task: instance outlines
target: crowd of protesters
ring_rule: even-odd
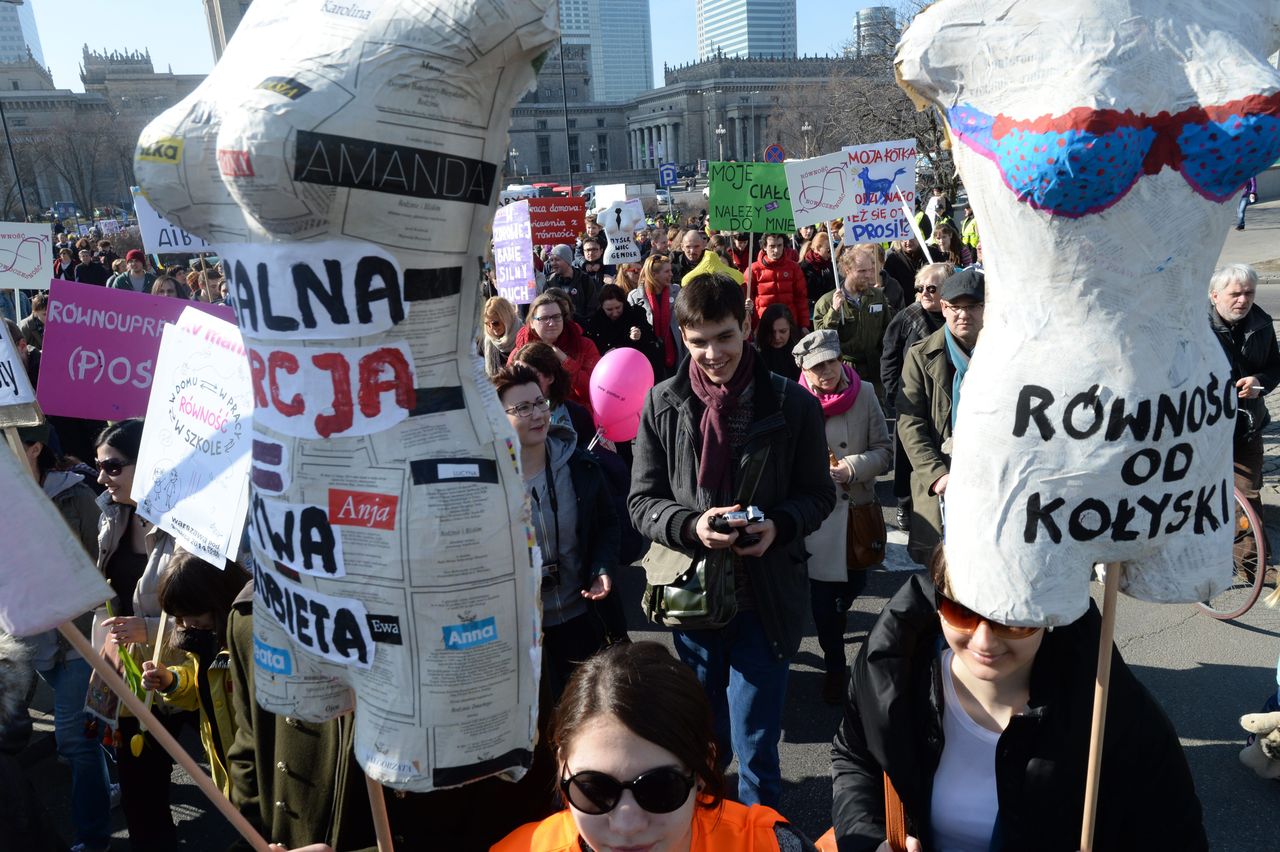
[[[886,850],[886,803],[905,814],[909,849],[1075,849],[1082,809],[1099,612],[1052,631],[994,623],[951,599],[941,520],[958,395],[982,326],[985,286],[978,226],[968,208],[957,226],[947,197],[937,192],[916,218],[928,240],[846,245],[839,221],[781,234],[712,233],[703,218],[635,234],[642,261],[613,267],[603,261],[608,238],[591,216],[579,240],[538,251],[539,291],[528,307],[486,293],[476,348],[515,434],[537,544],[543,554],[539,737],[532,765],[519,782],[492,778],[454,790],[388,797],[388,812],[400,849],[596,850],[815,849],[813,842],[785,823],[779,744],[791,662],[811,617],[826,667],[818,699],[845,709],[832,746],[833,829],[819,849]],[[197,729],[215,781],[263,836],[292,850],[373,849],[375,831],[346,716],[322,724],[275,717],[253,702],[253,594],[240,565],[208,566],[138,514],[130,495],[143,421],[80,425],[52,423],[20,433],[33,476],[79,537],[115,593],[106,639],[150,661],[163,614],[176,629],[141,677],[167,730]],[[1198,798],[1176,734],[1164,713],[1116,654],[1096,848],[1207,848]],[[650,642],[631,643],[615,578],[647,553],[702,554],[732,578],[730,614],[723,625],[673,630],[675,655]],[[53,634],[38,638],[30,663],[55,691],[57,749],[71,764],[76,852],[107,850],[111,786],[102,750],[77,701],[89,683],[89,667]],[[1250,428],[1237,436],[1237,478],[1257,489],[1264,407],[1254,401],[1280,383],[1280,358],[1270,320],[1252,301],[1257,281],[1250,268],[1232,268],[1211,283],[1210,321],[1233,365]],[[876,505],[875,480],[893,470],[898,526],[910,533],[909,553],[927,572],[912,576],[885,607],[852,664],[845,656],[845,618],[865,579],[851,559],[858,509]],[[168,809],[171,761],[127,713],[109,738],[133,850],[173,850],[179,841]],[[57,277],[93,285],[217,303],[227,298],[226,280],[217,269],[154,270],[136,249],[117,258],[109,240],[58,243]],[[621,346],[642,352],[656,375],[634,442],[596,441],[588,381],[602,355]],[[35,381],[48,299],[39,293],[7,325]],[[724,772],[737,757],[737,788],[727,790]],[[722,519],[750,505],[764,517]],[[739,473],[757,469],[748,488]]]

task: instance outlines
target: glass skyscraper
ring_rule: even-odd
[[[726,56],[792,58],[797,55],[796,0],[697,0],[697,28],[699,60],[709,59],[721,53]]]

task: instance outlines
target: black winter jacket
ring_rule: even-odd
[[[939,654],[943,641],[937,613],[934,586],[922,575],[914,575],[887,604],[860,651],[852,670],[844,717],[833,743],[833,819],[840,852],[871,852],[885,839],[882,772],[887,772],[903,802],[910,835],[920,838],[927,850],[932,848],[930,821],[933,779],[943,750],[942,688]],[[1014,717],[998,741],[996,767],[999,813],[991,850],[1014,852],[1057,852],[1079,848],[1100,623],[1099,611],[1091,603],[1089,611],[1074,623],[1046,633],[1032,667],[1029,712]],[[1208,849],[1201,808],[1176,732],[1160,707],[1113,650],[1095,845],[1097,851],[1153,849],[1189,851]]]
[[[906,353],[911,346],[941,328],[944,320],[941,314],[928,312],[918,302],[914,302],[893,317],[885,331],[881,359],[881,379],[885,392],[886,407],[885,413],[888,418],[896,417],[896,399],[901,380]]]
[[[756,357],[753,394],[754,416],[742,454],[743,458],[765,444],[771,447],[767,465],[758,485],[754,502],[777,527],[776,541],[762,557],[745,559],[759,613],[772,650],[779,660],[792,656],[797,650],[807,622],[810,603],[804,537],[817,529],[836,505],[836,493],[829,474],[824,418],[817,400],[797,384],[777,376],[776,383],[762,360]],[[698,369],[688,357],[678,366],[676,375],[654,387],[647,396],[634,448],[632,482],[627,508],[636,527],[647,539],[692,555],[697,544],[683,537],[683,531],[710,506],[700,504],[697,485],[703,404],[692,392],[689,369]],[[741,466],[734,471],[733,491],[739,489]]]
[[[1211,326],[1231,366],[1230,382],[1253,375],[1262,383],[1262,395],[1252,399],[1239,399],[1235,436],[1240,440],[1249,440],[1257,436],[1271,420],[1263,397],[1280,383],[1280,352],[1271,316],[1256,304],[1239,322],[1229,326],[1210,301],[1209,310]]]
[[[584,326],[584,332],[596,345],[601,357],[612,349],[624,347],[636,349],[643,353],[654,368],[655,376],[660,375],[661,347],[642,307],[624,302],[623,314],[616,320],[610,319],[601,306],[587,320]],[[640,340],[633,340],[629,337],[632,326],[640,330]]]

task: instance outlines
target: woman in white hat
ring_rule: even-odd
[[[863,383],[856,372],[840,360],[840,342],[836,331],[828,329],[809,333],[794,347],[793,354],[801,372],[800,382],[822,405],[831,464],[830,473],[840,498],[835,509],[818,530],[806,538],[812,612],[826,668],[822,697],[829,705],[842,702],[848,672],[843,644],[846,614],[865,583],[864,573],[848,568],[846,548],[851,507],[875,503],[874,481],[890,468],[891,444],[884,417],[873,388]]]

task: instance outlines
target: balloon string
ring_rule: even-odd
[[[599,427],[589,444],[587,448],[588,452],[592,451],[603,438],[603,427]]]

